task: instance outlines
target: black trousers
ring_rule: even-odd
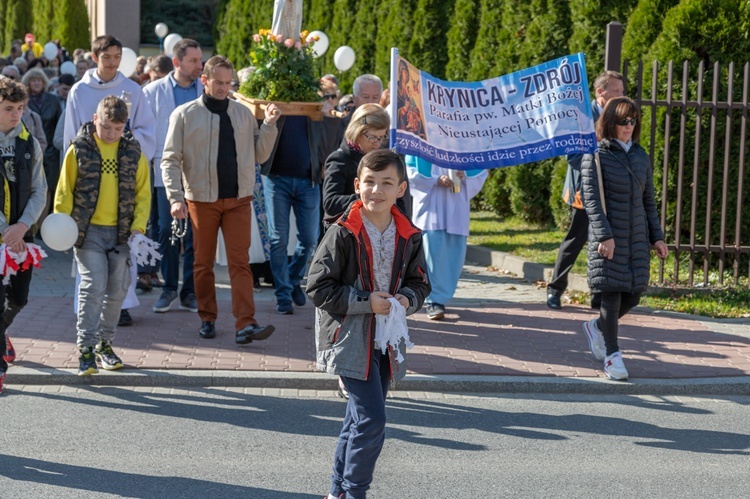
[[[10,277],[10,281],[8,285],[0,285],[0,373],[7,371],[8,365],[2,357],[6,354],[6,337],[5,333],[7,329],[12,323],[15,317],[27,303],[33,267],[30,267],[28,270],[20,271],[15,275]]]
[[[560,246],[557,259],[554,267],[552,280],[548,284],[547,289],[559,296],[563,294],[568,285],[568,275],[576,261],[581,251],[588,241],[588,235],[589,221],[585,210],[573,208],[571,208],[572,212],[570,227]]]
[[[601,297],[600,317],[597,322],[597,326],[602,333],[605,341],[606,351],[606,355],[610,355],[619,350],[618,339],[618,321],[638,304],[642,293],[610,292],[600,293]]]

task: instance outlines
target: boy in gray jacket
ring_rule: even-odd
[[[43,166],[43,153],[40,145],[21,121],[28,93],[23,85],[7,78],[0,77],[0,155],[2,163],[0,167],[0,231],[3,241],[14,253],[21,253],[26,250],[26,243],[33,240],[32,227],[38,220],[45,206],[47,187]],[[6,331],[15,317],[27,303],[32,271],[31,267],[10,277],[9,285],[0,285],[0,355],[0,393],[2,392],[8,364],[15,357],[10,342],[6,336]]]
[[[360,161],[355,182],[355,191],[360,197],[327,231],[314,256],[307,282],[307,292],[316,309],[317,368],[341,377],[349,395],[343,426],[336,449],[329,497],[364,498],[372,480],[375,464],[383,446],[385,431],[385,401],[390,382],[403,378],[406,371],[404,362],[396,360],[405,353],[404,341],[399,342],[398,350],[388,345],[387,354],[381,354],[381,346],[375,343],[376,314],[389,314],[391,305],[390,298],[396,298],[409,316],[420,309],[431,288],[427,274],[420,230],[395,206],[396,199],[404,194],[406,187],[405,168],[398,155],[391,151],[382,149],[367,154]]]

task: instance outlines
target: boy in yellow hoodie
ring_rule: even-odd
[[[98,373],[97,360],[107,371],[123,367],[122,361],[114,352],[111,345],[120,315],[120,309],[130,283],[130,252],[128,241],[135,233],[145,233],[151,203],[149,167],[138,143],[126,128],[128,112],[125,102],[114,96],[107,96],[99,104],[92,122],[85,123],[67,151],[56,192],[54,211],[71,215],[77,224],[79,237],[73,249],[81,279],[78,308],[77,331],[77,344],[79,348],[79,376]]]

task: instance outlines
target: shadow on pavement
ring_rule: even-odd
[[[393,398],[387,401],[388,424],[386,437],[412,443],[464,451],[484,451],[486,446],[462,441],[425,437],[423,433],[404,429],[404,425],[440,429],[476,429],[492,434],[540,440],[568,440],[567,433],[586,433],[637,438],[632,444],[682,451],[716,454],[750,455],[750,435],[737,433],[706,430],[668,428],[623,418],[585,414],[555,415],[524,412],[509,412],[481,409],[440,402]],[[110,387],[99,389],[91,387],[89,391],[113,397],[113,401],[87,400],[62,394],[28,393],[24,395],[150,414],[226,424],[251,429],[292,434],[336,437],[340,430],[345,406],[341,401],[324,399],[294,399],[294,411],[287,410],[289,399],[269,396],[260,396],[206,389],[193,390],[188,394],[155,394]],[[0,473],[6,473],[6,468],[0,460]],[[703,417],[703,412],[684,411]]]
[[[71,465],[7,455],[0,455],[0,475],[13,480],[63,487],[84,492],[95,492],[119,496],[161,499],[168,497],[193,498],[218,497],[249,497],[275,499],[300,499],[319,498],[319,495],[286,492],[259,488],[225,484],[183,477],[155,476],[114,471],[82,466]]]

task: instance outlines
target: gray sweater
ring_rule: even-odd
[[[31,174],[32,180],[32,193],[18,221],[22,222],[30,228],[40,217],[44,209],[46,202],[47,184],[43,167],[43,152],[37,140],[31,135],[28,140],[33,140],[34,144],[34,157]],[[15,152],[15,140],[21,133],[24,125],[20,123],[7,134],[0,132],[0,148],[2,148],[3,156],[8,156],[11,151]],[[0,233],[10,225],[4,214],[0,209]]]

